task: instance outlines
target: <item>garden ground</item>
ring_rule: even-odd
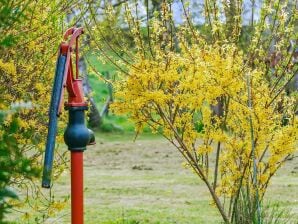
[[[161,137],[143,136],[134,142],[134,135],[121,135],[97,134],[97,146],[90,147],[85,153],[85,224],[135,224],[139,223],[162,224],[204,224],[221,223],[221,218],[215,207],[210,204],[210,197],[204,184],[188,169],[183,168],[183,160],[177,151]],[[278,202],[283,207],[291,210],[293,223],[297,223],[298,218],[298,165],[297,160],[292,160],[280,170],[274,178],[268,192],[267,199],[272,203]],[[69,175],[66,171],[61,178],[55,184],[53,190],[58,196],[70,192],[69,185]],[[70,210],[68,206],[54,218],[50,219],[47,223],[70,223]]]

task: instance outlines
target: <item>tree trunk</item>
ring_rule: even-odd
[[[108,115],[109,111],[110,104],[113,102],[113,91],[112,84],[110,83],[107,84],[109,96],[108,97],[105,104],[102,109],[100,113],[100,116],[103,117]],[[102,72],[102,74],[107,78],[105,79],[110,80],[110,73],[108,72]]]

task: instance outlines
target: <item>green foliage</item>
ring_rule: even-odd
[[[5,189],[7,185],[17,191],[23,192],[17,204],[11,203],[9,204],[23,211],[17,214],[30,223],[37,216],[46,218],[39,223],[44,223],[45,219],[53,215],[55,211],[59,210],[61,206],[65,202],[58,203],[49,191],[45,192],[41,192],[40,180],[36,180],[40,173],[41,163],[44,147],[44,143],[47,127],[48,108],[55,66],[56,54],[60,41],[62,30],[60,20],[64,15],[61,14],[61,9],[67,10],[68,6],[64,5],[65,1],[60,1],[59,4],[55,1],[9,0],[0,0],[0,31],[2,35],[0,39],[0,110],[6,111],[6,115],[2,115],[1,135],[1,172],[5,172],[5,180],[1,181],[1,189]],[[31,102],[31,109],[27,109],[21,108],[13,114],[10,110],[11,105],[26,101],[24,102]],[[55,158],[55,172],[52,178],[56,178],[65,168],[64,166],[65,162]],[[5,211],[12,211],[8,206]],[[10,199],[8,197],[5,202],[9,203]],[[66,159],[63,154],[61,158]]]
[[[19,23],[23,18],[24,20],[23,12],[27,7],[30,2],[30,0],[21,1],[5,0],[0,0],[0,29],[1,33],[3,33],[8,29],[15,23]],[[16,43],[17,37],[17,35],[13,35],[12,34],[8,35],[1,35],[0,38],[0,46],[8,47],[11,46]]]
[[[23,154],[18,144],[14,134],[16,134],[19,128],[18,117],[14,114],[10,114],[13,112],[0,111],[0,222],[2,223],[4,219],[4,215],[8,212],[11,207],[10,200],[13,199],[18,199],[18,197],[14,190],[10,189],[9,187],[12,183],[20,178],[26,178],[31,179],[38,176],[40,172],[40,169],[36,167],[32,167],[31,162],[30,156]],[[8,125],[5,121],[8,116],[11,116],[11,121]]]
[[[2,39],[0,41],[0,46],[9,47],[13,45],[14,43],[15,45],[16,39],[13,35],[8,35],[6,36]]]
[[[86,56],[89,66],[93,68],[93,71],[89,75],[89,81],[91,86],[94,91],[92,94],[92,96],[96,103],[97,109],[101,111],[109,95],[108,87],[107,83],[102,80],[99,76],[103,73],[108,72],[113,76],[116,70],[116,68],[111,64],[107,63],[105,64],[98,60],[96,54],[93,52],[89,52]],[[127,116],[120,116],[109,113],[109,115],[103,119],[103,122],[99,129],[100,131],[109,133],[122,132],[134,132],[135,128],[134,123],[127,118]],[[149,133],[149,128],[148,131]]]
[[[113,132],[118,131],[123,132],[123,130],[119,127],[118,129],[115,125],[114,126],[112,122],[107,122],[105,119],[100,127],[100,131],[105,132]]]
[[[291,223],[291,217],[293,217],[293,216],[289,210],[285,208],[281,207],[282,206],[278,203],[268,203],[267,205],[263,207],[262,216],[263,224],[286,224]]]

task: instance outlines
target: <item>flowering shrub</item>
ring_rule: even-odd
[[[166,60],[141,60],[133,66],[137,68],[130,71],[130,75],[118,83],[116,89],[116,96],[119,100],[112,106],[117,113],[129,114],[136,123],[139,132],[146,123],[150,126],[153,132],[160,132],[181,152],[189,165],[207,185],[218,206],[222,206],[217,199],[222,196],[231,199],[231,203],[236,205],[234,200],[238,197],[241,189],[247,189],[254,194],[258,191],[259,201],[263,198],[270,180],[277,170],[294,152],[298,134],[298,122],[294,115],[295,101],[293,97],[282,95],[271,104],[270,88],[262,71],[254,70],[243,67],[243,57],[241,51],[232,46],[211,46],[205,45],[204,49],[193,45],[192,58],[188,58],[188,53],[182,51],[176,54],[167,55]],[[222,99],[224,111],[223,116],[214,116],[211,105],[218,105],[218,99]],[[203,130],[199,133],[195,127],[201,123],[203,124]],[[285,116],[290,118],[288,125],[283,125],[283,120]],[[212,145],[216,142],[224,147],[217,149]],[[210,158],[216,157],[216,166],[210,162]],[[286,112],[280,113],[278,107],[287,108]]]
[[[120,79],[115,83],[116,101],[113,105],[114,111],[119,114],[127,114],[135,121],[137,132],[141,131],[145,124],[149,125],[153,132],[159,132],[180,151],[187,164],[206,185],[225,223],[261,223],[261,204],[272,177],[284,162],[292,158],[296,148],[298,133],[298,122],[295,113],[297,109],[297,94],[285,90],[297,72],[297,66],[292,59],[292,52],[288,51],[289,40],[295,39],[295,22],[297,22],[297,11],[290,1],[263,1],[258,19],[254,18],[254,9],[252,9],[252,19],[250,25],[242,26],[242,1],[229,1],[230,3],[220,4],[221,1],[205,1],[205,24],[198,28],[193,24],[191,15],[187,13],[189,5],[181,1],[185,15],[185,23],[176,26],[173,19],[172,4],[162,0],[160,11],[150,18],[148,14],[148,0],[147,5],[147,32],[145,32],[138,17],[138,7],[133,8],[126,4],[124,14],[135,48],[131,51],[121,43],[111,47],[109,43],[105,44],[117,53],[121,52],[119,60],[113,62],[121,68],[122,74]],[[99,50],[104,49],[106,37],[100,31],[96,32],[97,24],[95,25],[93,36]],[[284,59],[272,64],[270,60],[270,47]],[[106,13],[111,16],[114,9],[108,7]],[[114,26],[112,31],[118,30]]]
[[[4,222],[3,209],[8,209],[13,206],[18,209],[25,205],[28,212],[23,212],[23,218],[32,223],[43,223],[46,218],[62,207],[65,203],[55,199],[48,190],[48,195],[43,193],[40,188],[40,179],[37,179],[40,175],[45,138],[47,127],[48,108],[51,92],[51,85],[54,74],[56,55],[62,31],[60,21],[63,17],[59,14],[64,3],[52,1],[5,1],[0,5],[0,17],[5,19],[0,21],[0,29],[3,34],[0,39],[0,113],[7,113],[0,120],[1,125],[0,134],[1,157],[0,161],[1,179],[0,189],[1,193],[9,188],[19,195],[20,190],[24,194],[16,202],[16,195],[12,194],[4,199],[0,198],[0,223]],[[55,177],[59,175],[65,168],[64,161],[56,160],[58,168]],[[62,160],[66,157],[61,155]]]

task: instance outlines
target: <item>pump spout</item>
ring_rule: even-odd
[[[89,133],[89,141],[88,145],[95,145],[96,144],[94,132],[90,129],[88,129]]]

